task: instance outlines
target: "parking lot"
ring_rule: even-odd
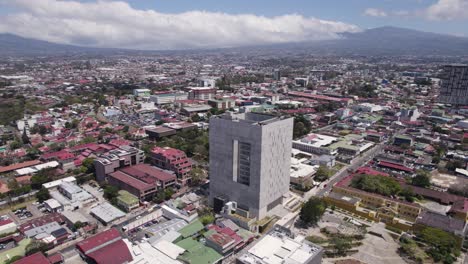
[[[12,239],[11,241],[7,241],[3,243],[0,243],[0,252],[6,251],[15,247],[16,247],[15,243]]]

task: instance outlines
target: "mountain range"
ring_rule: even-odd
[[[313,52],[318,52],[322,54],[355,55],[388,55],[392,56],[407,55],[446,55],[457,56],[468,55],[468,38],[425,32],[409,29],[393,27],[379,27],[355,33],[344,33],[339,35],[339,38],[332,40],[272,45],[262,47],[265,48],[286,48],[290,47],[304,49]],[[85,47],[79,46],[60,44],[34,39],[21,37],[16,35],[6,33],[0,35],[0,56],[28,55],[32,56],[43,55],[77,54],[77,53],[96,54],[105,54],[135,52],[143,52],[122,49],[102,48]],[[142,51],[145,52],[155,52],[153,51]]]

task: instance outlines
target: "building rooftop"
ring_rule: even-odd
[[[17,261],[13,262],[13,264],[51,264],[51,263],[47,257],[41,252],[38,252],[31,255],[27,256],[26,256]]]
[[[191,238],[187,238],[176,243],[176,244],[187,251],[180,256],[179,255],[179,259],[186,263],[197,263],[211,264],[216,263],[222,259],[223,257],[213,249],[208,247],[197,241]]]
[[[446,215],[442,215],[434,212],[426,211],[420,215],[416,220],[416,224],[420,224],[441,229],[448,232],[457,234],[459,235],[464,233],[465,227],[466,225],[464,221],[460,219],[451,217]]]
[[[239,258],[243,263],[258,264],[269,264],[284,263],[305,264],[310,262],[314,258],[321,253],[323,249],[319,246],[295,239],[280,231],[274,230],[265,236],[260,240],[251,248],[245,254],[240,256]]]
[[[117,198],[126,204],[134,204],[139,202],[138,198],[127,191],[123,190],[121,190],[118,192],[119,196]]]
[[[178,231],[182,236],[184,238],[190,237],[202,230],[203,230],[204,227],[202,223],[197,219],[188,225],[184,227]]]
[[[96,235],[86,239],[76,244],[76,248],[92,259],[98,264],[102,264],[123,263],[129,262],[133,260],[132,256],[127,246],[123,241],[117,229],[112,228]]]
[[[125,213],[113,206],[109,203],[105,202],[92,208],[90,212],[103,221],[107,223],[109,223],[117,219],[121,218],[125,216]]]

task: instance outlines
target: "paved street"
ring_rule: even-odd
[[[328,185],[322,189],[318,188],[315,188],[308,192],[304,194],[303,200],[307,200],[314,196],[322,197],[331,191],[334,184],[335,184],[344,178],[349,174],[349,171],[353,171],[362,166],[370,160],[374,158],[377,154],[381,152],[387,142],[385,141],[378,144],[368,151],[364,153],[361,157],[359,157],[353,161],[350,165],[344,167],[340,170],[326,182],[322,183],[322,186]]]

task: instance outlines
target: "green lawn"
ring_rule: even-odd
[[[17,247],[11,249],[4,252],[0,253],[0,263],[4,263],[5,262],[11,258],[15,256],[24,256],[26,247],[31,241],[31,239],[23,239],[23,240],[19,242]]]

